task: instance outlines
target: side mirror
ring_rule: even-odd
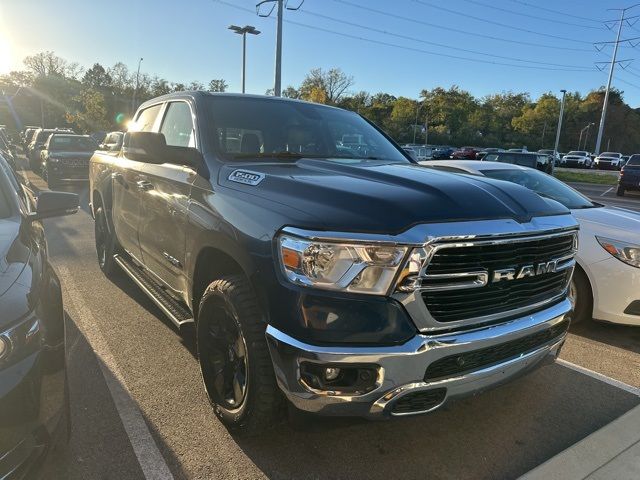
[[[158,163],[156,164],[166,163],[167,147],[165,138],[162,133],[148,132],[127,132],[124,137],[122,150],[125,157],[136,161],[151,163]]]
[[[201,166],[203,162],[201,153],[197,149],[189,147],[167,146],[165,138],[162,133],[148,132],[127,132],[124,137],[122,148],[123,155],[127,158],[138,161],[157,164],[167,163],[186,166],[197,169]]]
[[[37,198],[37,204],[36,211],[30,214],[28,218],[31,222],[47,218],[69,215],[77,213],[79,206],[79,199],[78,195],[74,193],[51,191],[42,191]]]
[[[98,150],[107,150],[107,145],[103,144],[105,143],[101,143],[99,144],[98,145]]]

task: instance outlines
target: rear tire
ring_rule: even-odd
[[[107,277],[113,277],[120,271],[119,267],[115,261],[114,256],[121,251],[115,238],[108,228],[106,214],[101,206],[95,211],[95,220],[94,227],[96,251],[100,268]]]
[[[573,307],[573,312],[572,323],[579,323],[591,320],[593,311],[593,295],[589,281],[585,273],[580,267],[576,266],[570,285],[569,298]]]
[[[624,196],[625,192],[625,190],[622,186],[618,186],[616,191],[616,195],[621,197]]]
[[[196,331],[199,363],[206,392],[216,415],[230,431],[249,436],[257,435],[277,423],[283,415],[285,402],[277,384],[265,336],[266,322],[250,283],[242,274],[224,277],[211,283],[207,288],[200,302]]]

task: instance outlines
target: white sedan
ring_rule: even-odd
[[[626,209],[605,206],[594,202],[555,178],[534,169],[504,163],[472,161],[430,161],[421,163],[427,167],[458,173],[484,176],[519,184],[533,190],[541,196],[558,202],[569,208],[580,225],[577,265],[570,286],[570,298],[574,305],[574,321],[581,321],[592,318],[609,322],[640,326],[640,214]]]

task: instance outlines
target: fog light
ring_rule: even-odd
[[[337,379],[340,373],[340,369],[338,368],[332,368],[330,367],[325,369],[324,375],[326,380],[331,381]]]

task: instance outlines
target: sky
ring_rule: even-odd
[[[456,85],[479,97],[504,91],[529,92],[534,99],[546,91],[557,93],[562,89],[584,93],[606,84],[612,44],[593,44],[615,40],[617,23],[605,23],[619,18],[620,12],[606,9],[627,5],[608,0],[305,0],[299,9],[284,11],[282,86],[299,85],[309,69],[338,67],[355,79],[352,91],[384,92],[416,99],[423,89]],[[247,92],[262,94],[273,86],[276,27],[275,12],[268,19],[256,16],[254,0],[0,0],[0,74],[21,68],[24,56],[49,49],[64,58],[89,68],[96,61],[107,67],[121,60],[135,71],[139,57],[144,58],[140,71],[176,82],[200,81],[206,83],[213,78],[224,78],[231,92],[241,90],[241,37],[226,29],[231,24],[255,26],[262,34],[247,37]],[[635,61],[617,63],[613,85],[624,92],[624,98],[634,108],[640,104],[640,39],[640,16],[624,22],[621,38],[637,40],[620,44],[618,59]],[[296,8],[302,0],[287,0],[290,8]],[[628,16],[640,15],[640,6],[627,12]]]

